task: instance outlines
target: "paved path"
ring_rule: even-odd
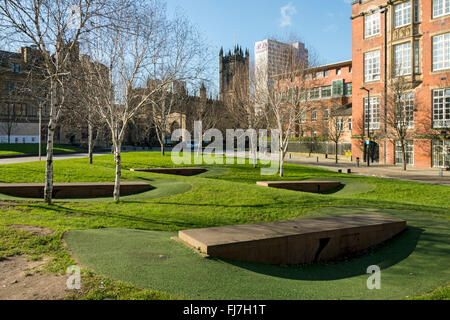
[[[288,156],[285,162],[296,164],[319,167],[331,170],[336,170],[341,169],[345,172],[349,169],[351,169],[353,174],[386,178],[390,178],[402,180],[419,182],[444,185],[450,186],[450,173],[444,170],[443,177],[439,177],[439,168],[420,169],[409,167],[406,172],[402,170],[402,166],[394,166],[375,164],[371,164],[371,167],[367,167],[367,163],[361,163],[360,167],[356,167],[356,164],[352,162],[341,161],[337,165],[333,159],[319,159],[319,163],[316,158],[302,157],[293,155],[290,160]]]
[[[35,156],[28,156],[30,157],[10,158],[0,159],[0,165],[19,163],[37,162],[39,161],[39,157]],[[78,153],[76,154],[58,155],[54,155],[54,160],[76,159],[79,158],[87,158],[89,154],[85,153]],[[106,152],[103,152],[99,153],[95,153],[94,156],[99,156],[103,155],[112,154],[107,152]],[[47,157],[43,156],[41,161],[45,163]]]

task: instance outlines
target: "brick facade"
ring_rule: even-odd
[[[377,157],[380,163],[391,164],[396,164],[394,143],[382,135],[386,127],[383,117],[386,100],[387,83],[399,72],[399,63],[395,64],[395,50],[405,43],[410,49],[404,60],[410,60],[410,71],[405,73],[404,77],[411,86],[411,90],[414,94],[414,127],[411,132],[414,147],[412,152],[413,158],[412,162],[416,168],[429,168],[435,166],[450,166],[450,143],[448,139],[450,118],[450,97],[444,101],[444,107],[449,109],[442,117],[447,117],[447,124],[441,125],[433,124],[433,91],[450,89],[450,69],[446,67],[433,70],[433,37],[450,33],[450,13],[444,13],[434,18],[433,9],[434,0],[400,0],[396,1],[376,0],[359,0],[352,3],[353,46],[353,81],[354,85],[353,100],[353,118],[354,122],[353,143],[353,156],[364,158],[361,141],[368,132],[363,133],[363,127],[364,100],[367,96],[367,92],[358,88],[364,87],[371,90],[371,97],[380,97],[380,128],[371,130],[371,136],[375,138],[378,151]],[[365,79],[365,73],[370,67],[365,66],[365,54],[379,51],[379,79]],[[379,14],[379,32],[366,30],[365,19],[374,14]],[[404,19],[398,19],[397,26],[394,14],[395,10],[406,14]],[[433,143],[448,145],[443,148],[433,148]],[[448,58],[449,45],[443,49],[443,55]],[[408,63],[404,62],[403,67]]]

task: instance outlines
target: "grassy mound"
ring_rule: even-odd
[[[329,208],[315,212],[313,216],[322,216],[361,213],[377,213],[407,219],[409,227],[407,231],[387,243],[372,250],[367,254],[347,261],[316,265],[291,267],[271,266],[203,258],[184,246],[169,239],[177,233],[115,229],[72,231],[65,235],[65,240],[76,257],[82,264],[108,277],[132,283],[138,286],[167,293],[173,296],[190,299],[403,299],[432,291],[436,287],[445,285],[450,275],[448,268],[450,244],[446,240],[450,235],[450,224],[445,224],[439,219],[403,212],[362,208]],[[367,290],[366,283],[369,276],[366,271],[370,265],[379,265],[382,271],[382,290]]]

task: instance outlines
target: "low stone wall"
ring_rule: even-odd
[[[262,182],[257,182],[257,185],[262,186],[273,188],[282,189],[305,192],[314,193],[319,193],[329,191],[337,188],[341,186],[341,182],[335,181],[266,181]]]
[[[191,230],[180,231],[178,236],[181,241],[201,253],[216,258],[264,264],[285,265],[311,264],[327,261],[361,252],[369,248],[389,240],[407,228],[406,221],[383,216],[362,214],[356,215],[309,219],[300,219],[261,224],[230,226]]]
[[[195,167],[187,167],[185,168],[140,168],[130,169],[130,171],[139,172],[145,172],[154,173],[165,174],[174,175],[187,176],[191,176],[203,173],[207,171],[205,168]]]
[[[113,196],[114,186],[113,182],[105,182],[101,183],[55,183],[53,187],[53,193],[52,197],[55,199],[71,199]],[[0,193],[12,196],[28,198],[33,198],[42,199],[44,196],[44,192],[45,184],[41,183],[15,183],[13,184],[0,184]],[[153,187],[147,183],[143,182],[121,182],[120,191],[121,196],[135,194],[151,190]]]

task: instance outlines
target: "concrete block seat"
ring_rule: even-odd
[[[54,183],[53,190],[53,198],[58,199],[75,199],[97,197],[106,197],[113,196],[114,182],[91,182],[87,183]],[[4,184],[3,182],[0,186],[0,193],[12,196],[30,198],[44,198],[44,192],[45,184],[41,183],[24,183]],[[127,195],[135,194],[151,190],[153,187],[147,183],[143,182],[125,182],[121,182],[120,192],[122,196]]]
[[[335,189],[339,188],[342,184],[341,182],[337,181],[264,181],[260,182],[257,182],[257,185],[262,186],[273,188],[284,189],[289,190],[306,192],[313,193],[317,193],[326,192]]]
[[[202,254],[216,258],[265,264],[284,265],[310,264],[330,260],[351,254],[358,253],[392,238],[407,228],[406,221],[383,216],[363,214],[310,219],[300,219],[277,222],[248,225],[228,226],[180,231],[178,235],[179,241],[197,250]]]
[[[183,168],[138,168],[130,169],[130,171],[137,172],[146,172],[153,173],[166,174],[173,175],[188,176],[192,176],[197,175],[203,173],[207,171],[207,169],[199,167],[187,167]]]

